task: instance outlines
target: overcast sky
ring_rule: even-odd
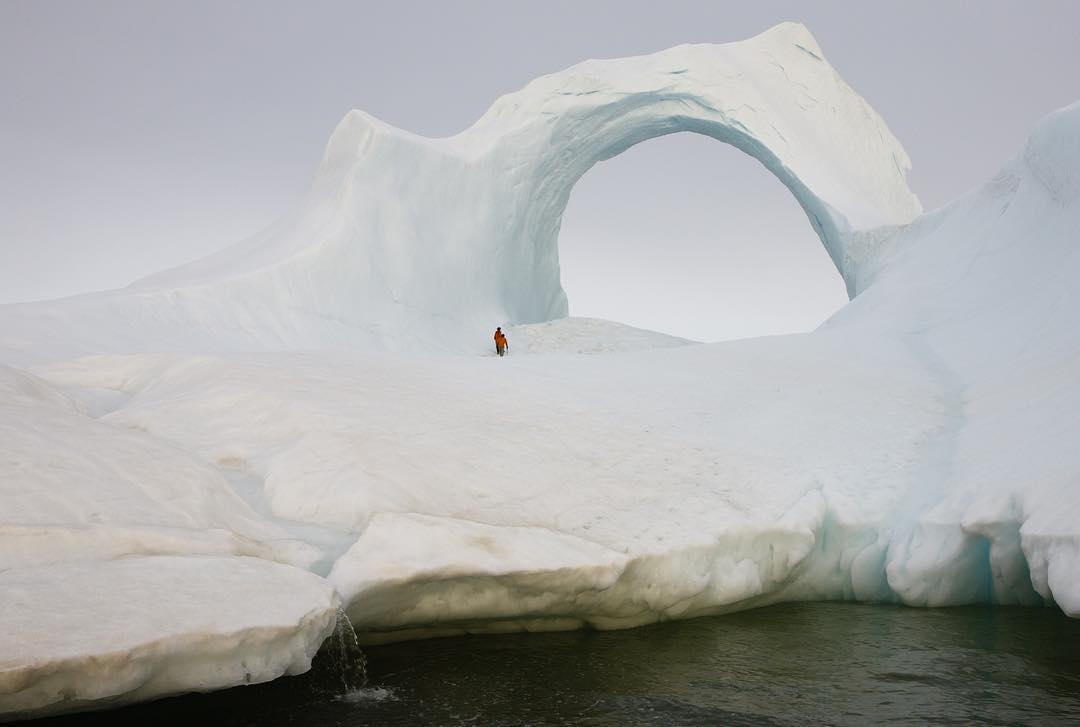
[[[928,209],[941,205],[987,179],[1018,150],[1032,125],[1044,114],[1080,98],[1080,1],[1029,2],[654,2],[297,2],[0,0],[0,301],[33,300],[125,285],[137,277],[207,254],[263,228],[304,193],[334,124],[353,107],[416,133],[449,136],[472,123],[497,96],[586,58],[636,55],[687,42],[722,42],[749,37],[782,20],[800,20],[814,33],[834,68],[881,113],[913,158],[910,184]],[[597,315],[706,339],[810,329],[844,301],[842,284],[792,196],[753,160],[705,137],[678,135],[645,143],[591,170],[573,192],[560,241],[565,282],[574,315]]]

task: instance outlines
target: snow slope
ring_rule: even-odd
[[[877,281],[825,326],[855,338],[887,325],[951,391],[955,421],[948,441],[938,443],[940,459],[924,494],[911,504],[919,507],[911,540],[894,543],[887,566],[890,583],[907,604],[939,605],[975,599],[1030,603],[1037,600],[1031,590],[1080,617],[1080,459],[1073,445],[1080,431],[1080,325],[1080,297],[1075,284],[1080,268],[1076,231],[1080,229],[1080,102],[1045,117],[1020,153],[990,182],[955,203],[915,222],[894,239]]]
[[[507,328],[506,333],[513,342],[511,355],[559,353],[609,353],[656,349],[688,345],[694,343],[686,339],[646,330],[614,322],[589,318],[561,318],[542,323],[518,325]]]
[[[135,596],[94,590],[111,567],[138,581],[160,571],[180,590],[193,568],[230,592],[189,589],[158,619],[141,607],[138,634],[161,633],[172,646],[146,663],[169,673],[149,690],[90,664],[108,648],[103,631],[85,641],[31,634],[29,608],[0,610],[20,648],[0,669],[0,711],[79,707],[90,702],[244,683],[239,663],[260,657],[259,679],[303,667],[339,598],[370,641],[462,632],[626,627],[795,599],[852,599],[932,606],[968,603],[1051,604],[1080,617],[1080,307],[1075,281],[1080,274],[1080,103],[1049,115],[996,178],[944,209],[922,216],[902,177],[907,158],[877,116],[830,69],[805,29],[789,23],[741,44],[681,47],[643,58],[587,62],[503,98],[468,131],[446,140],[420,139],[354,112],[335,133],[310,197],[274,228],[232,249],[122,291],[0,310],[0,580],[36,595],[19,603],[88,602],[87,620]],[[759,158],[790,187],[856,298],[814,333],[700,345],[589,319],[538,322],[565,313],[555,248],[559,216],[573,182],[591,164],[650,136],[680,130],[706,132]],[[228,655],[204,646],[207,633],[233,637],[271,621],[273,637]],[[39,664],[65,664],[65,687],[37,686]],[[512,356],[490,356],[491,328],[508,325]],[[266,568],[258,599],[236,570]],[[214,664],[215,682],[179,665],[201,658]],[[205,615],[220,607],[232,615],[208,627]],[[121,653],[143,654],[133,641]]]
[[[319,556],[316,549],[256,515],[231,489],[219,471],[184,452],[133,428],[118,429],[86,416],[75,402],[30,374],[0,366],[0,439],[4,455],[0,461],[0,569],[58,562],[75,558],[89,560],[149,553],[248,555],[309,568]]]

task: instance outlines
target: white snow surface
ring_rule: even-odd
[[[1080,292],[1080,103],[1049,115],[996,178],[951,205],[923,216],[903,179],[908,159],[880,119],[832,70],[805,28],[788,23],[740,44],[680,47],[642,58],[586,62],[501,99],[470,130],[446,140],[418,138],[353,111],[336,130],[309,197],[271,229],[220,254],[119,291],[52,302],[0,307],[0,600],[1,637],[19,642],[0,671],[0,711],[51,709],[58,694],[71,706],[243,683],[254,659],[259,680],[304,668],[339,597],[365,639],[373,641],[462,632],[624,627],[800,599],[851,599],[937,606],[969,603],[1048,604],[1080,617]],[[757,157],[792,190],[843,276],[854,299],[816,332],[705,345],[566,314],[555,250],[559,221],[573,182],[593,164],[649,137],[681,130],[710,134]],[[77,601],[80,620],[102,616],[101,631],[40,634],[16,593],[27,593],[59,614]],[[111,610],[137,604],[133,634],[171,644],[161,652],[106,639]],[[168,677],[126,677],[94,657],[129,654]],[[210,645],[212,634],[234,639],[268,621],[278,624],[268,638],[226,652]],[[156,612],[157,586],[134,590],[160,577],[184,593]],[[511,356],[495,358],[490,335],[496,324],[508,330]],[[64,663],[56,682],[36,665]]]
[[[157,556],[0,570],[0,589],[4,602],[0,614],[0,713],[9,718],[119,705],[181,691],[208,691],[238,684],[256,683],[308,670],[313,652],[333,630],[337,614],[334,590],[323,580],[305,571],[255,558],[177,557]]]
[[[217,469],[135,428],[114,428],[85,414],[77,403],[29,374],[0,366],[0,503],[0,569],[81,559],[93,560],[135,554],[213,554],[250,555],[309,568],[319,556],[318,550],[258,516],[237,496]]]
[[[695,342],[681,338],[600,319],[575,317],[558,319],[542,323],[513,326],[506,330],[508,341],[513,340],[508,352],[511,355],[559,353],[580,353],[584,354],[624,352],[684,346]]]

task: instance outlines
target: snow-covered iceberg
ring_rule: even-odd
[[[0,666],[0,710],[55,710],[268,678],[305,667],[339,599],[368,641],[451,633],[579,627],[617,628],[798,599],[852,599],[934,606],[966,603],[1051,604],[1080,617],[1080,310],[1080,248],[1080,103],[1048,116],[996,178],[946,208],[923,215],[904,178],[908,158],[881,120],[836,74],[804,27],[787,23],[740,44],[684,46],[641,58],[586,62],[501,99],[471,128],[450,139],[424,140],[353,111],[335,131],[309,197],[271,229],[217,255],[114,292],[0,309],[0,597],[19,647]],[[847,284],[853,301],[814,333],[702,345],[603,322],[566,319],[556,254],[560,217],[573,184],[591,165],[650,137],[678,131],[705,133],[754,155],[792,190]],[[87,618],[116,604],[85,597],[110,567],[137,581],[146,571],[205,573],[230,589],[187,591],[158,616],[148,599],[135,635],[169,644],[160,654],[131,641],[36,639],[30,612],[11,608],[10,583],[55,605],[76,597]],[[209,634],[239,635],[269,625],[271,637],[230,653],[202,651]],[[106,650],[154,662],[130,679],[88,666]],[[495,324],[512,325],[510,357],[482,355]],[[213,663],[216,682],[173,666],[200,659]],[[254,597],[244,568],[266,593],[281,591],[288,599]],[[50,668],[64,678],[37,683]]]
[[[128,289],[21,308],[4,316],[0,345],[27,353],[21,342],[51,340],[52,348],[37,347],[36,354],[65,357],[109,351],[167,351],[350,347],[476,352],[493,322],[534,323],[567,316],[567,301],[560,283],[557,243],[562,214],[574,184],[591,166],[649,138],[682,131],[701,133],[736,146],[759,160],[792,191],[853,294],[858,288],[862,268],[884,234],[922,212],[905,179],[909,158],[878,115],[839,77],[805,27],[789,22],[749,40],[721,45],[686,45],[643,57],[590,61],[539,79],[497,101],[474,125],[452,138],[430,139],[403,132],[359,111],[351,111],[335,129],[308,196],[266,231],[208,258],[144,279]]]

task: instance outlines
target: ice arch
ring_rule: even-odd
[[[646,139],[681,131],[701,133],[751,154],[785,184],[806,213],[853,296],[863,285],[861,275],[879,240],[920,213],[920,205],[905,183],[909,158],[878,115],[836,74],[805,27],[787,22],[749,40],[721,45],[687,45],[640,57],[586,62],[531,82],[521,90],[498,99],[474,125],[454,137],[433,140],[402,131],[358,111],[350,112],[334,131],[309,194],[298,206],[264,232],[208,258],[146,279],[123,291],[94,297],[48,315],[35,307],[33,319],[17,316],[12,325],[64,327],[54,337],[68,342],[66,353],[100,351],[100,343],[87,338],[95,319],[130,320],[134,330],[149,318],[155,325],[125,344],[130,348],[162,350],[194,346],[213,349],[366,346],[405,348],[431,345],[458,350],[486,340],[486,329],[494,322],[535,322],[567,315],[567,301],[560,283],[557,241],[562,214],[575,182],[592,166]]]
[[[831,69],[810,33],[802,26],[788,22],[747,41],[722,45],[689,45],[638,58],[586,62],[565,71],[536,80],[520,92],[500,99],[479,122],[454,141],[464,149],[506,161],[497,175],[501,192],[512,192],[501,206],[513,212],[501,240],[506,260],[528,259],[533,265],[501,272],[515,290],[535,291],[536,299],[517,301],[516,317],[528,319],[565,315],[565,301],[559,298],[556,242],[561,216],[575,182],[598,162],[612,157],[642,141],[677,132],[696,132],[730,144],[757,159],[789,189],[806,213],[853,297],[859,288],[859,270],[884,230],[910,222],[922,209],[904,180],[911,162],[878,115]]]
[[[575,186],[563,216],[558,243],[562,285],[568,297],[570,315],[606,319],[704,342],[809,331],[817,327],[848,301],[843,282],[791,192],[752,157],[735,148],[698,134],[680,133],[644,142],[589,170]]]

